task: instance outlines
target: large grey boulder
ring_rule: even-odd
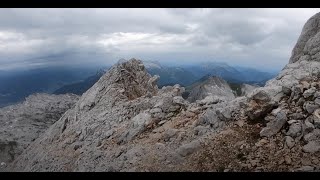
[[[150,114],[145,112],[141,112],[143,113],[140,113],[133,118],[132,118],[131,122],[132,120],[131,129],[130,127],[129,131],[125,132],[123,136],[122,135],[120,141],[122,142],[126,142],[133,139],[135,137],[140,134],[144,131],[145,131],[149,124],[150,125],[152,123],[152,119]]]
[[[201,148],[201,144],[200,141],[196,140],[194,141],[193,141],[187,144],[185,144],[181,146],[177,149],[177,153],[181,155],[181,156],[185,156],[189,155],[194,152]]]
[[[247,84],[242,84],[240,88],[241,88],[241,92],[240,96],[246,96],[250,94],[253,90],[259,87],[260,86]]]
[[[311,102],[305,102],[303,106],[303,107],[309,114],[313,114],[314,111],[320,107],[319,105],[314,104]]]
[[[315,127],[319,129],[320,129],[320,109],[318,109],[314,111],[313,116],[313,122]]]
[[[320,149],[320,143],[316,141],[310,141],[309,143],[304,146],[303,145],[303,150],[304,152],[313,153],[318,152]]]
[[[297,172],[310,172],[314,171],[315,168],[311,166],[303,166],[295,170]]]
[[[309,98],[309,97],[314,95],[317,89],[314,87],[311,88],[307,90],[303,93],[304,98]]]
[[[291,124],[287,133],[287,135],[292,137],[294,138],[300,136],[302,131],[302,124],[298,122],[296,123]]]
[[[197,103],[200,105],[204,105],[217,104],[219,102],[225,101],[226,99],[226,98],[222,96],[221,98],[221,96],[213,95],[208,95],[210,96],[206,96],[204,99],[200,100],[197,100]]]
[[[254,90],[248,95],[248,99],[247,101],[248,107],[246,110],[247,115],[249,119],[255,121],[260,119],[264,117],[267,113],[271,112],[278,103],[280,99],[284,94],[282,91],[282,87],[280,86],[269,86],[271,87],[266,87],[258,88]]]
[[[267,127],[263,128],[260,133],[260,136],[265,137],[270,137],[274,135],[281,130],[281,129],[286,122],[287,121],[287,117],[285,112],[284,111],[280,111],[277,115],[274,121],[267,123]]]
[[[285,139],[286,146],[290,149],[295,145],[295,142],[293,138],[289,136],[286,136]]]
[[[320,129],[315,129],[315,130],[309,133],[304,135],[304,137],[303,137],[305,141],[309,142],[310,141],[314,141],[319,140],[320,136]]]

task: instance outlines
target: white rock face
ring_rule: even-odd
[[[199,83],[199,84],[192,88],[192,89],[188,97],[188,101],[193,102],[194,102],[197,100],[201,100],[207,97],[208,96],[216,96],[220,98],[224,98],[227,100],[231,100],[235,98],[234,94],[233,94],[232,90],[226,81],[218,77],[214,76],[212,77],[210,77],[204,81]]]
[[[252,85],[246,84],[242,84],[241,87],[241,96],[246,96],[251,93],[254,89],[258,88],[259,86]]]
[[[28,145],[40,136],[46,130],[60,118],[64,112],[73,107],[73,106],[78,99],[77,95],[70,94],[62,95],[35,94],[27,97],[25,101],[16,105],[5,107],[0,109],[0,161],[7,162],[11,162],[17,155],[21,154],[24,149],[28,147]]]
[[[303,28],[299,38],[295,46],[292,51],[292,54],[290,58],[289,63],[294,63],[300,60],[302,61],[311,59],[310,58],[310,54],[307,53],[309,52],[313,55],[317,54],[314,52],[319,52],[318,50],[310,51],[310,46],[316,46],[320,44],[314,43],[319,40],[320,24],[320,13],[317,13],[308,20],[305,24]]]
[[[297,61],[299,62],[288,64],[286,65],[282,71],[278,74],[276,78],[267,81],[266,86],[274,86],[276,85],[281,86],[285,86],[290,88],[295,85],[299,84],[299,80],[300,80],[307,77],[313,76],[317,76],[320,70],[320,61]]]

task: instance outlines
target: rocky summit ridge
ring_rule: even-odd
[[[116,64],[92,87],[80,97],[73,107],[64,113],[61,118],[35,140],[11,163],[6,167],[6,171],[226,171],[320,171],[320,165],[320,114],[320,29],[319,25],[320,17],[319,13],[310,18],[304,27],[290,58],[289,62],[277,77],[268,81],[264,87],[256,88],[244,96],[230,99],[223,99],[210,95],[194,102],[189,102],[181,97],[185,89],[179,85],[163,87],[159,90],[156,84],[159,77],[149,75],[145,69],[142,61],[135,59]]]

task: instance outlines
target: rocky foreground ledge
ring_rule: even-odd
[[[9,163],[15,159],[15,157],[22,153],[24,149],[28,148],[28,145],[40,136],[46,130],[60,118],[64,112],[71,108],[79,98],[78,96],[72,94],[60,95],[52,95],[40,93],[28,96],[24,102],[6,107],[0,109],[0,155],[1,169]]]

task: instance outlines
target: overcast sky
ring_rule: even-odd
[[[121,58],[129,58],[133,57],[146,60],[155,60],[165,64],[170,62],[173,64],[206,61],[219,61],[226,62],[232,65],[240,65],[254,67],[261,69],[281,69],[288,61],[293,47],[296,42],[304,24],[311,16],[320,11],[319,9],[282,9],[277,9],[0,9],[0,70],[42,66],[83,64],[88,65],[111,64]]]

